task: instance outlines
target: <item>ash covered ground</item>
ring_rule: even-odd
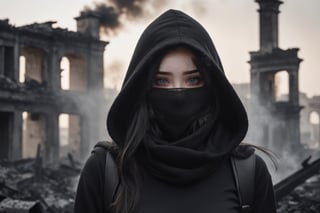
[[[26,211],[37,213],[72,213],[76,188],[80,172],[82,165],[76,161],[70,156],[56,165],[42,166],[41,159],[26,159],[13,162],[4,161],[0,162],[0,212],[6,212],[6,210],[11,210],[11,212]],[[302,184],[296,188],[278,202],[278,213],[320,213],[320,173],[308,179]]]

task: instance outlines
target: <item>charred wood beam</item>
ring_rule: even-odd
[[[310,157],[303,161],[302,164],[303,168],[297,171],[288,177],[284,179],[275,185],[274,186],[276,198],[279,201],[286,195],[290,193],[294,188],[302,184],[304,181],[313,176],[320,171],[320,158],[315,161],[309,164],[308,162],[310,159]]]

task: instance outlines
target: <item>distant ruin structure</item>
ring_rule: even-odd
[[[105,106],[103,78],[103,54],[107,42],[99,40],[99,26],[97,17],[90,15],[84,15],[76,18],[77,24],[77,32],[53,27],[55,22],[36,23],[19,27],[12,26],[8,20],[0,20],[0,148],[0,159],[16,160],[23,158],[35,157],[38,145],[40,144],[42,156],[46,163],[54,162],[69,152],[75,157],[83,159],[89,152],[92,144],[100,140],[105,133]]]
[[[299,78],[299,65],[302,60],[298,56],[298,48],[294,48],[285,50],[279,48],[278,39],[278,21],[279,7],[282,1],[276,0],[255,0],[259,4],[260,34],[260,46],[259,50],[250,52],[250,61],[251,95],[251,105],[250,110],[252,114],[251,124],[255,129],[251,133],[252,140],[259,142],[266,147],[271,147],[277,151],[289,151],[300,148],[300,111],[302,108],[299,102],[299,86],[298,82]],[[279,96],[280,85],[277,81],[279,74],[285,76],[288,86],[288,92],[287,96]]]
[[[319,120],[320,110],[320,96],[318,95],[312,97],[308,97],[305,93],[300,92],[299,97],[299,101],[303,108],[300,112],[300,131],[301,145],[308,149],[313,149],[315,150],[320,149],[320,124]],[[257,116],[257,114],[251,113],[251,108],[253,104],[251,104],[251,98],[250,91],[251,83],[241,83],[239,84],[232,84],[244,105],[247,110],[248,114],[252,117]],[[282,94],[280,100],[287,100],[288,96]],[[248,138],[249,142],[255,142],[249,135]],[[251,118],[250,120],[250,127],[252,125]],[[257,131],[256,130],[255,126],[253,130],[253,131]],[[255,133],[250,132],[251,135]]]
[[[320,149],[320,97],[319,95],[308,98],[307,95],[302,93],[301,95],[300,93],[300,102],[303,107],[304,107],[300,114],[301,139],[301,143],[311,148],[316,149]]]

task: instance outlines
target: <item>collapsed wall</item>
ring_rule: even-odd
[[[41,143],[41,152],[45,163],[55,162],[69,152],[79,159],[83,159],[87,156],[92,144],[104,138],[105,132],[105,110],[106,102],[104,97],[103,74],[103,58],[104,48],[109,43],[99,40],[99,25],[96,25],[96,18],[89,15],[76,18],[78,25],[78,32],[53,27],[55,22],[36,23],[19,27],[12,26],[8,20],[0,20],[0,125],[1,129],[0,138],[0,159],[17,160],[23,158],[36,157],[36,146]]]

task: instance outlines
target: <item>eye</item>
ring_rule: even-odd
[[[156,77],[154,84],[154,86],[161,86],[159,87],[163,86],[167,86],[169,84],[169,80],[167,78],[161,77]]]
[[[200,78],[200,74],[199,76],[192,76],[187,78],[187,84],[191,86],[194,86],[203,85],[203,81],[201,77]]]

